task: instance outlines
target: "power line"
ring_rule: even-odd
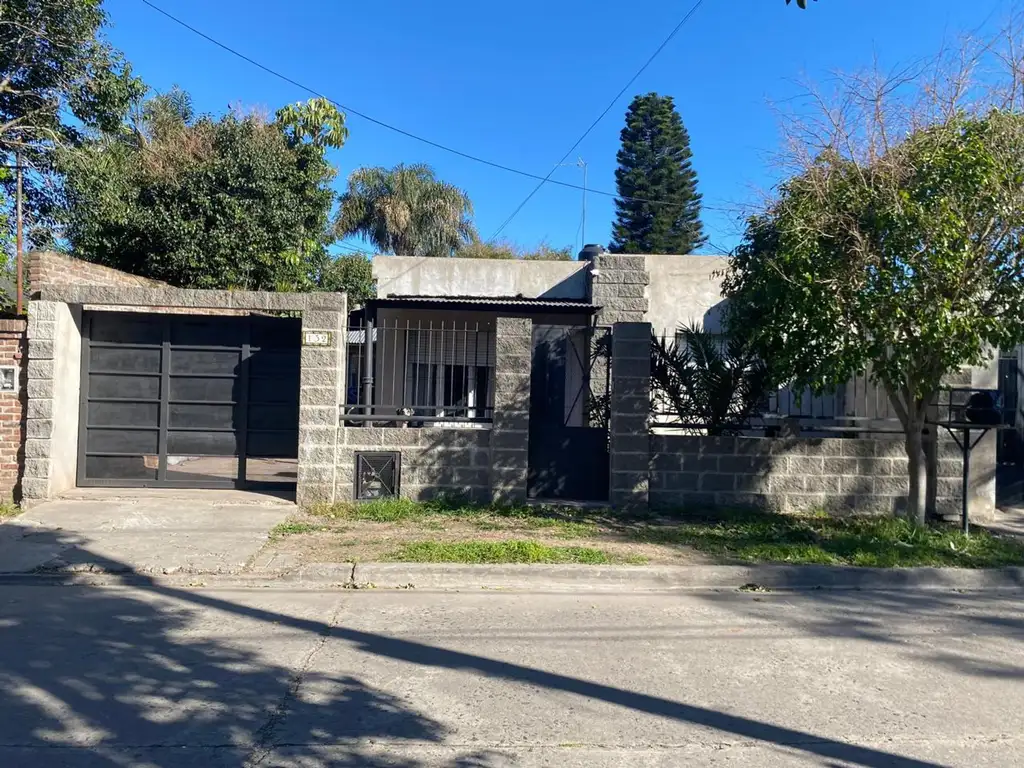
[[[625,93],[669,43],[703,4],[704,0],[697,0],[691,8],[650,56],[613,98],[599,115],[554,166],[498,228],[490,239],[496,238],[550,178],[555,171],[576,149],[613,107],[618,100]]]
[[[517,175],[575,190],[584,190],[583,186],[550,178],[554,169],[547,176],[543,176],[495,162],[454,148],[421,136],[381,120],[341,103],[311,87],[277,71],[216,39],[168,12],[148,0],[139,0],[145,5],[177,24],[214,45],[259,69],[291,85],[312,95],[326,100],[343,110],[381,127],[412,139],[457,156]],[[614,103],[651,62],[670,40],[671,35],[616,97],[613,101],[570,150],[566,156],[582,141],[612,107]],[[630,201],[661,205],[681,206],[679,202],[629,197],[620,197],[618,193],[587,188],[588,193]],[[699,0],[687,16],[687,18],[702,4],[704,0]],[[719,209],[704,205],[707,210],[728,210],[723,208]],[[686,22],[685,17],[672,35]]]

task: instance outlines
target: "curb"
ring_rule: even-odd
[[[450,590],[467,589],[510,589],[589,591],[644,591],[682,589],[725,589],[757,586],[772,589],[1000,589],[1024,587],[1024,566],[982,570],[929,568],[888,569],[832,566],[753,565],[749,566],[572,566],[371,563],[356,565],[352,573],[353,586]]]
[[[1024,566],[995,569],[967,569],[919,568],[891,569],[839,566],[756,565],[746,566],[673,566],[491,565],[388,563],[326,563],[303,566],[290,571],[208,572],[185,570],[146,571],[89,569],[39,570],[33,572],[0,574],[0,584],[111,585],[153,584],[180,587],[234,588],[409,589],[448,591],[491,590],[553,592],[643,592],[710,589],[789,590],[968,590],[1019,589],[1024,587]]]

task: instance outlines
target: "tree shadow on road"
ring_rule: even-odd
[[[263,616],[238,619],[226,603],[213,611],[196,603],[187,590],[145,591],[87,586],[39,586],[40,580],[10,579],[0,595],[0,762],[6,768],[49,766],[108,767],[245,766],[249,765],[416,766],[420,763],[386,760],[367,746],[376,738],[439,745],[448,731],[440,722],[407,706],[401,699],[365,684],[350,670],[331,675],[302,669],[329,631],[325,624],[313,633],[288,629],[289,616],[276,614],[271,628]],[[470,752],[453,765],[471,765],[480,755]],[[269,757],[281,745],[287,746],[287,758]],[[38,586],[30,591],[10,588],[16,584]]]
[[[82,586],[58,588],[27,606],[6,598],[0,616],[0,696],[0,741],[24,746],[26,750],[3,749],[5,766],[39,766],[38,749],[49,749],[48,755],[67,754],[48,763],[79,766],[154,766],[166,768],[197,764],[197,747],[208,747],[198,764],[232,766],[274,765],[417,766],[417,762],[399,762],[367,745],[377,738],[442,746],[449,731],[440,721],[412,710],[393,694],[369,687],[352,674],[294,673],[303,660],[268,659],[259,649],[264,635],[285,630],[305,640],[304,651],[311,655],[314,642],[343,641],[359,652],[420,666],[466,671],[488,678],[563,692],[751,741],[773,745],[838,764],[877,768],[934,768],[937,764],[724,712],[513,663],[236,602],[202,591],[172,586],[135,573],[125,579],[133,591]],[[490,766],[504,764],[505,755],[484,751],[455,756],[448,766]],[[247,631],[230,642],[211,636],[221,622],[221,631],[239,624]],[[120,563],[94,558],[114,573],[124,568]]]

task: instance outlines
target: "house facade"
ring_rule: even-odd
[[[683,322],[721,330],[723,257],[616,255],[586,252],[578,262],[553,262],[377,257],[372,264],[379,294],[364,307],[350,308],[344,294],[183,290],[47,252],[30,255],[31,297],[28,321],[4,327],[8,390],[0,392],[0,427],[5,438],[4,490],[31,504],[79,486],[294,490],[299,504],[373,498],[393,494],[416,498],[450,495],[481,502],[575,502],[637,508],[685,509],[712,504],[890,514],[899,510],[906,496],[906,461],[897,433],[881,431],[845,397],[821,408],[845,420],[831,433],[821,420],[770,438],[764,429],[738,437],[715,437],[660,422],[651,416],[651,333],[672,334]],[[990,513],[994,503],[994,451],[984,442],[975,449],[970,499],[974,515]],[[960,509],[960,455],[947,440],[942,449],[940,500],[951,512]],[[986,386],[987,369],[963,372],[974,386]]]

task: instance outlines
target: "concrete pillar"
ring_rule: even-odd
[[[596,316],[598,325],[610,325],[621,322],[643,322],[648,310],[647,288],[650,276],[646,270],[646,258],[642,255],[623,255],[601,254],[594,258],[590,281],[590,297],[592,302],[601,308]]]
[[[610,500],[613,508],[644,512],[649,506],[650,443],[649,431],[651,354],[650,350],[651,324],[643,322],[620,322],[613,326],[612,339],[610,426]]]
[[[997,430],[992,430],[976,444],[971,454],[971,477],[968,491],[969,511],[971,518],[980,521],[990,520],[994,516],[996,507],[996,493],[997,447],[1000,437]],[[971,387],[975,389],[999,390],[999,357],[998,350],[992,350],[990,359],[982,365],[971,368]]]
[[[81,307],[57,302],[31,301],[28,308],[28,328],[27,407],[25,461],[22,496],[27,501],[47,499],[75,487],[77,477],[82,346],[81,329]]]
[[[303,311],[300,388],[299,432],[297,479],[297,503],[302,506],[317,502],[333,502],[335,497],[340,406],[345,395],[347,314],[344,310],[328,310],[315,309]],[[307,335],[310,331],[326,333],[327,345],[307,345]]]
[[[496,351],[494,407],[491,441],[491,469],[490,482],[493,502],[508,504],[523,504],[527,498],[530,398],[532,355],[532,321],[528,319],[499,317],[496,324]]]

